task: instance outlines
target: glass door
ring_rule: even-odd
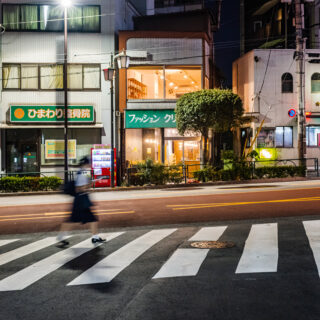
[[[30,172],[40,172],[39,161],[39,155],[38,151],[40,132],[36,129],[11,129],[6,131],[6,150],[7,168],[7,172],[27,173]]]
[[[173,140],[165,140],[165,164],[170,165],[182,163],[191,165],[200,164],[200,141],[192,140]]]

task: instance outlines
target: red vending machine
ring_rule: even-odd
[[[93,178],[93,187],[110,187],[111,183],[111,148],[107,146],[102,145],[98,145],[91,149],[91,162]],[[116,167],[116,149],[114,149],[114,184],[116,187],[116,180],[117,182],[116,175],[117,170]]]

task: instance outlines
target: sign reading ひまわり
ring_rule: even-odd
[[[42,123],[49,122],[64,122],[65,116],[64,106],[10,106],[10,122],[16,122],[33,123],[38,122]],[[68,122],[94,122],[94,110],[93,106],[68,106]]]

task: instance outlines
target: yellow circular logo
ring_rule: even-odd
[[[21,108],[19,108],[15,110],[14,113],[15,118],[20,119],[22,119],[24,117],[25,113],[23,109]]]

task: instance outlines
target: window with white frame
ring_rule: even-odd
[[[313,73],[311,77],[311,92],[314,93],[320,92],[320,73]]]
[[[319,147],[320,145],[320,126],[307,126],[306,129],[306,142],[308,147]]]
[[[63,64],[52,64],[48,65],[42,64],[3,64],[2,77],[2,84],[3,90],[63,90]],[[88,90],[100,90],[101,86],[101,66],[94,64],[68,64],[68,89],[77,91]]]
[[[275,147],[290,148],[294,147],[293,146],[293,128],[291,127],[276,127],[275,134]]]
[[[291,127],[278,127],[274,128],[262,128],[257,139],[257,147],[260,148],[274,148],[272,147],[281,148],[292,148],[293,146],[293,128]]]

